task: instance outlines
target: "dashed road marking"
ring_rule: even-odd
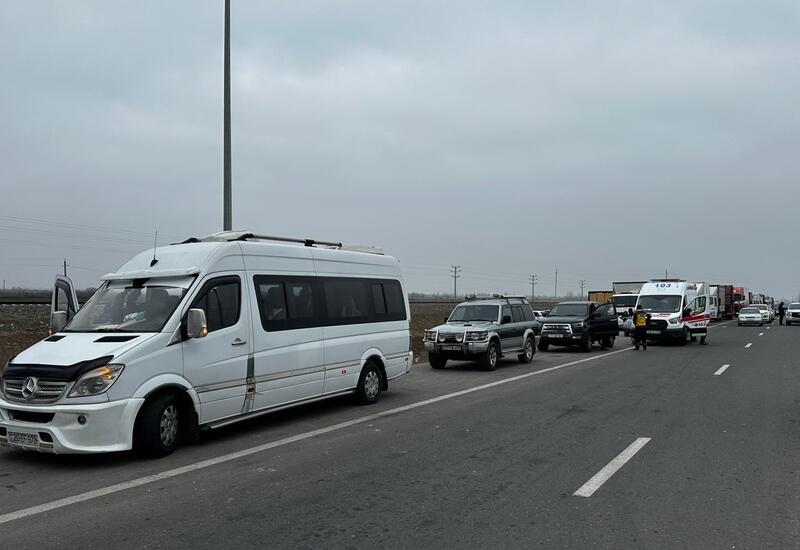
[[[725,364],[713,374],[716,376],[718,376],[725,372],[730,366],[729,364]]]
[[[745,346],[745,348],[750,348],[752,345],[752,343],[747,343]]]
[[[762,336],[765,334],[762,332],[758,334],[758,336]]]
[[[590,497],[639,451],[652,439],[645,436],[638,438],[602,469],[577,490],[572,495],[586,498]]]

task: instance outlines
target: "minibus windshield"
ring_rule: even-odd
[[[158,285],[147,285],[135,286],[129,283],[125,284],[114,282],[98,290],[75,315],[63,332],[160,332],[186,293],[186,288]]]
[[[680,311],[682,300],[682,296],[678,295],[652,295],[644,296],[644,295],[639,298],[639,305],[646,310],[656,313],[672,313]]]

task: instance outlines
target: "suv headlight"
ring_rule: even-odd
[[[582,328],[584,327],[584,323],[583,321],[579,321],[571,324],[575,328]]]
[[[465,341],[470,342],[476,342],[485,341],[488,337],[488,331],[472,331],[466,333]]]
[[[103,393],[109,389],[118,378],[124,369],[124,365],[120,364],[111,364],[93,369],[83,374],[78,380],[68,395],[68,397],[81,397],[98,395]]]
[[[424,340],[429,341],[435,341],[436,339],[436,331],[434,330],[426,330],[424,334]]]

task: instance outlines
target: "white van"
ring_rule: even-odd
[[[655,340],[673,340],[683,344],[695,340],[699,335],[701,344],[706,342],[708,324],[710,317],[710,303],[707,284],[700,282],[690,282],[674,279],[656,279],[644,284],[641,289],[636,308],[640,306],[652,316],[647,325],[647,338]]]
[[[250,233],[228,232],[143,252],[103,279],[103,284],[80,310],[69,280],[59,276],[53,298],[51,336],[20,353],[5,366],[0,403],[0,445],[57,453],[109,452],[136,449],[151,457],[171,454],[181,439],[196,437],[199,430],[213,428],[286,407],[343,394],[353,394],[362,404],[376,403],[389,381],[409,372],[413,363],[410,348],[409,309],[398,260],[380,253],[348,250],[342,244],[257,236]]]

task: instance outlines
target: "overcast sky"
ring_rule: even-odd
[[[410,291],[452,290],[449,265],[462,265],[461,290],[529,292],[528,273],[538,273],[541,292],[553,293],[554,270],[559,269],[559,292],[576,291],[582,278],[590,289],[607,289],[612,281],[670,275],[739,285],[787,299],[800,291],[797,212],[800,207],[800,5],[796,1],[540,2],[234,1],[232,11],[232,73],[234,226],[263,233],[375,244],[401,259]],[[222,1],[56,2],[6,0],[0,18],[0,273],[7,285],[48,287],[64,256],[77,286],[89,286],[149,243],[156,228],[163,242],[219,231],[222,223]]]

